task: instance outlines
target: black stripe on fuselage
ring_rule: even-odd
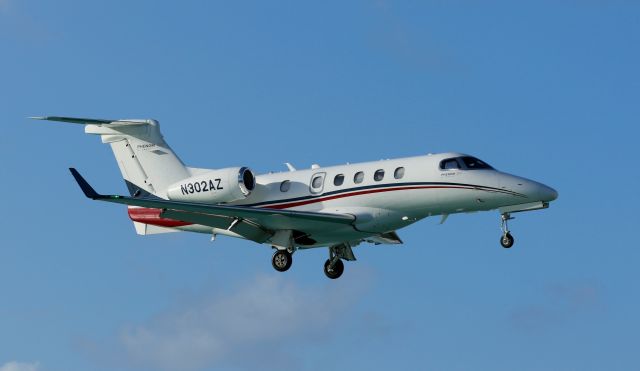
[[[527,196],[523,194],[499,188],[477,185],[460,183],[438,182],[406,182],[404,183],[395,183],[379,184],[356,187],[342,189],[324,193],[317,195],[311,195],[299,197],[284,199],[265,201],[251,204],[241,205],[243,206],[254,207],[258,206],[261,207],[273,204],[278,204],[292,202],[302,201],[325,197],[339,194],[379,188],[399,187],[408,186],[446,186],[467,187],[470,189],[475,189],[490,192],[494,192],[507,194],[520,197],[526,198]]]

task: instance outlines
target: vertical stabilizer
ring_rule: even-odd
[[[145,123],[140,125],[115,126],[99,125],[86,125],[85,133],[100,135],[103,143],[108,143],[111,147],[123,177],[132,196],[149,196],[149,194],[165,198],[168,186],[189,176],[189,171],[165,141],[160,131],[158,122],[154,120],[142,120],[138,121],[130,120],[128,121]]]

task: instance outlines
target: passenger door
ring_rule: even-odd
[[[309,187],[311,194],[321,194],[323,190],[324,182],[326,174],[325,172],[318,172],[320,173],[315,173],[311,178]]]

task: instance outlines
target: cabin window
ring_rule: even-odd
[[[404,177],[405,172],[405,168],[403,167],[399,167],[395,169],[394,174],[394,178],[396,179],[400,179]]]
[[[285,192],[289,191],[290,187],[291,184],[289,180],[284,180],[286,181],[281,182],[280,186],[280,190],[281,192]]]
[[[345,178],[343,174],[339,174],[334,177],[334,185],[337,186],[341,186],[344,182],[344,181]]]
[[[361,172],[357,172],[354,176],[354,183],[359,184],[357,183],[362,183],[364,179],[364,172],[360,171]]]
[[[455,169],[459,169],[460,167],[457,160],[455,159],[446,159],[441,162],[440,167],[442,170]]]
[[[383,180],[385,172],[383,169],[378,169],[374,174],[374,179],[375,181],[379,181]]]

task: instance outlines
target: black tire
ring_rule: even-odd
[[[343,260],[338,260],[331,271],[329,271],[330,260],[326,260],[325,264],[324,265],[324,272],[327,277],[331,279],[336,279],[340,277],[344,271],[344,265],[342,261]]]
[[[274,269],[280,272],[286,271],[291,267],[292,263],[292,255],[286,250],[278,250],[273,254],[272,261],[272,265]]]
[[[505,248],[511,248],[515,242],[513,236],[509,233],[507,233],[500,237],[500,244]]]

